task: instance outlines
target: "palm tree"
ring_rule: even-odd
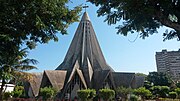
[[[2,100],[2,96],[4,92],[4,90],[3,88],[8,81],[14,79],[16,80],[20,78],[19,77],[24,80],[28,80],[30,76],[30,74],[25,72],[26,71],[37,68],[36,67],[32,65],[37,64],[37,61],[33,59],[28,59],[27,57],[28,51],[27,53],[27,48],[21,49],[20,49],[19,45],[11,40],[7,39],[9,38],[0,37],[1,42],[0,43],[0,79],[2,83],[0,87],[0,100]]]

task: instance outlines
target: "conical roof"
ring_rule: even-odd
[[[78,61],[80,66],[81,71],[86,69],[91,71],[92,72],[96,70],[111,70],[113,71],[110,66],[108,66],[106,62],[100,47],[94,30],[88,15],[87,12],[84,12],[84,13],[76,31],[73,39],[64,60],[61,65],[56,68],[56,70],[69,70],[71,71],[74,66],[75,62]],[[89,78],[91,78],[90,76]]]

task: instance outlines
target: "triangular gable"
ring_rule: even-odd
[[[83,75],[81,70],[79,68],[79,64],[77,60],[73,67],[72,71],[69,71],[70,73],[69,77],[66,78],[68,78],[65,86],[61,94],[61,96],[62,98],[70,86],[72,82],[74,79],[73,79],[76,74],[77,74],[77,75],[80,79],[85,89],[87,88],[87,86]]]
[[[45,76],[43,78],[43,79],[48,79],[50,82],[53,88],[54,87],[56,89],[61,90],[64,86],[64,84],[66,76],[67,71],[61,70],[46,70],[45,72],[44,70],[44,75],[47,75]],[[48,82],[44,82],[42,83],[46,83]],[[47,78],[46,77],[47,76]]]
[[[31,89],[30,87],[29,89],[33,90],[31,91],[35,97],[38,96],[39,92],[39,89],[41,84],[43,73],[31,73],[32,75],[32,79],[33,80],[29,81]],[[28,92],[29,92],[29,91],[28,90]]]
[[[138,88],[143,86],[144,85],[145,77],[143,76],[136,76],[136,74],[132,82],[132,88]]]
[[[77,73],[79,76],[85,88],[87,88],[87,86],[83,75],[81,70],[77,69],[76,68]]]
[[[76,74],[74,73],[77,73],[81,80],[85,88],[87,88],[87,86],[83,75],[81,70],[79,68],[79,64],[77,60],[76,62],[71,73],[67,83],[68,83],[72,80],[74,75]]]
[[[135,76],[135,73],[126,73],[116,72],[112,72],[113,79],[116,87],[124,86],[125,87],[130,87],[133,85],[131,85],[133,80]]]
[[[74,66],[69,77],[68,82],[69,83],[72,79],[73,75],[75,74],[77,68],[78,70],[79,66],[79,65],[78,61],[76,61]]]

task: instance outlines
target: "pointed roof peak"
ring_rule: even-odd
[[[85,21],[89,20],[90,22],[90,19],[87,12],[84,12],[82,17],[81,21]]]
[[[74,64],[78,65],[80,70],[84,70],[89,69],[88,71],[93,71],[93,72],[97,70],[109,70],[113,71],[113,70],[106,62],[102,52],[94,30],[92,24],[90,20],[87,12],[84,12],[84,13],[79,24],[74,36],[74,37],[69,48],[65,58],[62,64],[55,69],[58,70],[67,70],[72,71],[74,67]],[[85,59],[89,58],[88,59],[88,60]],[[91,68],[92,66],[92,70]],[[90,74],[91,76],[91,73]]]

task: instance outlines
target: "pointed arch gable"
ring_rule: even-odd
[[[44,71],[44,73],[43,78],[41,86],[42,87],[49,85],[50,87],[50,85],[55,88],[59,90],[61,90],[64,86],[65,79],[67,71],[61,70],[48,70]]]
[[[83,83],[84,87],[87,88],[87,86],[83,75],[81,70],[77,69],[76,68],[77,74],[78,74],[80,78],[82,83]]]
[[[43,73],[32,73],[32,80],[28,82],[29,84],[28,91],[29,92],[32,92],[35,97],[38,96],[39,92],[39,90],[41,83],[43,75]],[[33,90],[31,91],[29,91],[29,90]]]

